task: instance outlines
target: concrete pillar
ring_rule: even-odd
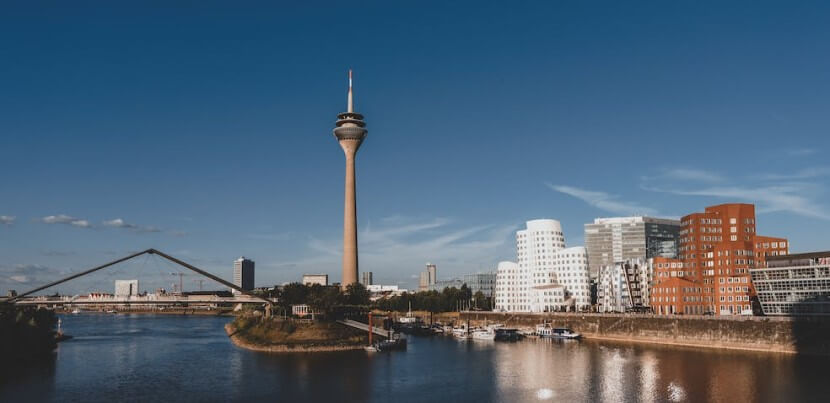
[[[356,203],[355,155],[360,145],[360,140],[341,140],[339,143],[343,149],[346,159],[345,189],[344,208],[344,222],[343,243],[342,278],[341,286],[345,289],[350,284],[358,282],[358,257],[357,234]]]

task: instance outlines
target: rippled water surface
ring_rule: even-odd
[[[60,345],[54,360],[0,379],[0,401],[79,401],[248,401],[255,400],[293,402],[331,401],[407,402],[412,401],[482,402],[499,401],[630,402],[715,401],[732,402],[759,401],[781,402],[830,401],[829,358],[774,354],[711,351],[643,345],[590,342],[554,342],[547,340],[527,340],[519,343],[461,342],[445,337],[411,338],[408,351],[369,356],[364,352],[270,355],[242,350],[232,345],[222,329],[229,317],[150,316],[142,315],[76,315],[62,317],[65,331],[77,337]]]

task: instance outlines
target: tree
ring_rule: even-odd
[[[483,292],[479,290],[474,294],[473,298],[475,307],[481,309],[489,309],[488,299],[484,294]]]
[[[285,285],[282,289],[280,303],[287,308],[293,305],[303,304],[306,303],[310,292],[309,287],[300,283],[293,283]]]
[[[369,305],[370,301],[370,294],[366,287],[359,283],[353,283],[347,286],[345,294],[345,303],[349,305]]]

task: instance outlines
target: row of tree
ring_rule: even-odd
[[[278,287],[268,292],[267,297],[276,298],[281,309],[290,312],[292,305],[307,304],[316,312],[329,315],[333,313],[342,311],[344,307],[351,307],[355,309],[366,309],[370,308],[388,311],[396,311],[403,312],[409,309],[434,312],[448,312],[467,309],[490,310],[492,306],[492,300],[479,291],[474,294],[465,283],[461,288],[449,287],[440,292],[432,291],[410,293],[379,299],[374,302],[370,302],[370,292],[361,284],[357,283],[349,285],[344,291],[338,286],[305,285],[300,283],[291,283],[282,287]]]
[[[405,311],[409,309],[416,310],[432,312],[447,312],[471,309],[486,310],[490,310],[492,305],[491,298],[486,297],[481,291],[477,291],[474,295],[465,283],[459,288],[452,287],[446,288],[440,292],[436,291],[428,291],[412,293],[403,293],[402,295],[376,300],[373,307],[377,309],[389,311]]]

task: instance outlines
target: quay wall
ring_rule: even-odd
[[[462,312],[458,319],[462,321],[470,320],[471,325],[480,325],[486,323],[501,323],[508,327],[531,328],[544,322],[550,323],[555,327],[566,327],[580,333],[587,339],[650,343],[710,348],[717,348],[804,354],[830,355],[830,318],[814,317],[744,317],[684,316],[637,315],[633,314],[523,313]]]

